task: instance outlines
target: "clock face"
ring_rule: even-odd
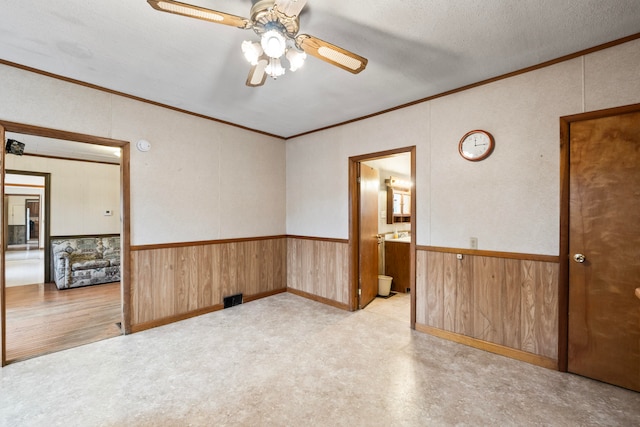
[[[463,158],[472,161],[477,161],[482,160],[490,155],[494,147],[494,141],[492,136],[487,131],[475,130],[474,131],[468,132],[461,140],[459,144],[459,152]]]

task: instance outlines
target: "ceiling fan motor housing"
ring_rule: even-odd
[[[266,31],[275,30],[279,32],[284,36],[290,39],[294,39],[299,30],[299,19],[297,16],[291,17],[278,10],[275,4],[275,0],[260,0],[253,5],[251,9],[251,20],[253,24],[252,29],[261,37]]]

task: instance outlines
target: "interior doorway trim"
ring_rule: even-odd
[[[6,139],[5,132],[45,137],[70,141],[121,148],[122,152],[120,165],[121,205],[121,279],[122,323],[124,333],[128,335],[131,331],[131,295],[130,272],[130,143],[126,141],[54,129],[31,125],[0,120],[0,135],[3,147]],[[0,344],[0,366],[6,366],[6,318],[5,279],[5,238],[4,231],[0,237],[0,331],[1,335]],[[0,185],[2,192],[0,211],[0,220],[4,221],[4,187],[5,165],[5,150],[1,149],[0,161],[2,165],[0,171]]]
[[[559,244],[560,252],[558,291],[558,370],[568,372],[568,325],[569,303],[569,239],[570,175],[569,165],[570,141],[570,127],[571,123],[640,111],[640,104],[630,105],[560,117],[560,240]]]
[[[411,200],[412,236],[410,246],[410,287],[411,309],[410,327],[415,330],[416,316],[416,296],[415,288],[416,266],[416,234],[417,226],[415,190],[416,186],[416,146],[411,146],[356,156],[349,157],[349,273],[349,309],[354,312],[358,309],[359,269],[359,232],[360,218],[359,214],[358,167],[360,162],[378,159],[401,153],[411,153],[411,180],[414,184],[411,188]]]

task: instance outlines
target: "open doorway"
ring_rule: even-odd
[[[130,327],[129,300],[129,224],[128,220],[129,200],[129,146],[127,142],[13,123],[0,122],[0,135],[5,142],[8,137],[25,143],[23,162],[17,162],[13,154],[2,153],[3,222],[5,226],[2,238],[2,285],[0,289],[2,344],[2,365],[40,355],[127,333]],[[12,286],[9,279],[11,267],[7,258],[11,251],[9,225],[21,236],[24,228],[24,239],[30,251],[33,244],[44,253],[43,272],[44,279],[32,284]],[[52,255],[54,251],[52,244],[60,240],[65,242],[65,251],[76,249],[86,251],[88,242],[95,240],[99,251],[103,253],[98,262],[110,262],[109,266],[96,265],[97,275],[90,275],[85,271],[78,271],[78,275],[65,277],[64,285],[60,282]],[[43,183],[25,184],[33,188],[44,187],[48,195],[35,197],[31,195],[23,200],[24,214],[18,219],[21,199],[11,204],[12,173],[28,174],[46,176]],[[112,155],[119,154],[122,160],[104,161],[84,157],[105,149]],[[103,192],[96,198],[95,186],[85,185],[90,182],[109,189],[115,184],[115,196],[108,199]],[[72,209],[91,212],[93,219],[80,221],[70,213]],[[57,223],[50,229],[50,207],[58,210]],[[118,270],[117,283],[111,276],[100,282],[94,282],[95,277],[112,275],[111,270]],[[51,196],[49,175],[54,175],[57,195]],[[97,179],[91,178],[91,167],[100,169]],[[99,224],[109,220],[116,225],[106,229]],[[41,152],[45,145],[58,152]],[[98,207],[92,200],[101,200]],[[38,216],[32,213],[35,209],[39,210]],[[60,207],[67,203],[67,211]],[[24,218],[24,226],[18,226]]]
[[[5,242],[7,251],[26,251],[39,249],[40,200],[39,195],[21,194],[5,194],[5,201],[7,209],[7,238]]]
[[[404,319],[413,328],[415,324],[415,230],[416,218],[414,181],[415,183],[415,146],[370,154],[350,158],[349,166],[350,180],[350,223],[351,271],[350,276],[351,306],[353,310],[367,308],[388,316]]]
[[[47,227],[46,208],[47,204],[46,191],[47,174],[11,173],[7,172],[5,176],[4,196],[5,210],[5,287],[11,287],[43,283],[49,279],[45,274],[45,263],[44,245]]]
[[[22,251],[37,250],[41,248],[41,220],[42,216],[41,207],[41,198],[44,187],[44,183],[42,177],[35,177],[35,184],[24,184],[24,186],[14,183],[7,182],[14,176],[7,176],[5,187],[5,206],[7,210],[7,238],[5,242],[6,250],[11,251]],[[30,193],[26,192],[32,189],[36,191]]]

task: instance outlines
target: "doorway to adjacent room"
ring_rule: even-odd
[[[407,271],[399,292],[409,294],[410,309],[407,314],[411,328],[415,326],[415,226],[416,222],[415,193],[413,185],[406,188],[406,204],[404,212],[404,222],[394,222],[394,204],[401,204],[394,202],[393,186],[398,174],[384,166],[385,162],[402,158],[406,162],[404,179],[398,181],[415,183],[415,146],[397,149],[349,158],[350,235],[350,306],[352,310],[365,308],[375,300],[395,294],[395,290],[380,296],[380,276],[384,276],[392,266],[385,262],[385,240],[397,242],[401,241],[407,254],[402,259]],[[401,279],[398,275],[392,285],[396,286]],[[387,189],[390,196],[387,204]],[[375,306],[379,306],[377,300]]]
[[[5,227],[0,256],[2,262],[0,292],[1,365],[46,353],[60,350],[129,332],[130,328],[129,237],[129,142],[9,122],[0,122],[0,136],[4,142],[6,133],[24,138],[47,138],[65,143],[111,147],[121,155],[121,160],[114,164],[118,169],[117,191],[119,202],[118,217],[121,254],[121,267],[120,282],[80,288],[59,290],[50,278],[50,261],[48,220],[51,216],[46,206],[44,215],[37,218],[29,211],[36,208],[36,200],[43,207],[43,198],[31,197],[25,201],[25,227],[29,227],[26,237],[38,232],[37,246],[43,246],[45,275],[44,282],[25,286],[8,287],[6,277],[7,263],[5,256],[9,251],[5,241],[8,235],[9,203],[5,197],[7,180],[7,170],[4,150],[1,159],[0,184],[3,190],[3,206],[0,210]],[[29,349],[13,346],[11,351],[19,349],[8,355],[9,334],[20,343],[40,343]],[[40,156],[52,161],[62,159],[55,156]],[[62,333],[53,332],[55,326],[61,326]],[[49,195],[44,197],[44,206],[48,205]],[[15,226],[16,234],[22,235],[22,230]],[[44,187],[48,189],[50,185],[45,177]],[[91,332],[87,327],[90,323],[94,326]],[[13,218],[22,209],[17,207]]]
[[[42,283],[46,282],[49,278],[45,270],[45,244],[48,227],[48,190],[49,174],[45,173],[18,171],[6,171],[4,185],[5,221],[4,225],[5,237],[5,287],[11,287]]]

